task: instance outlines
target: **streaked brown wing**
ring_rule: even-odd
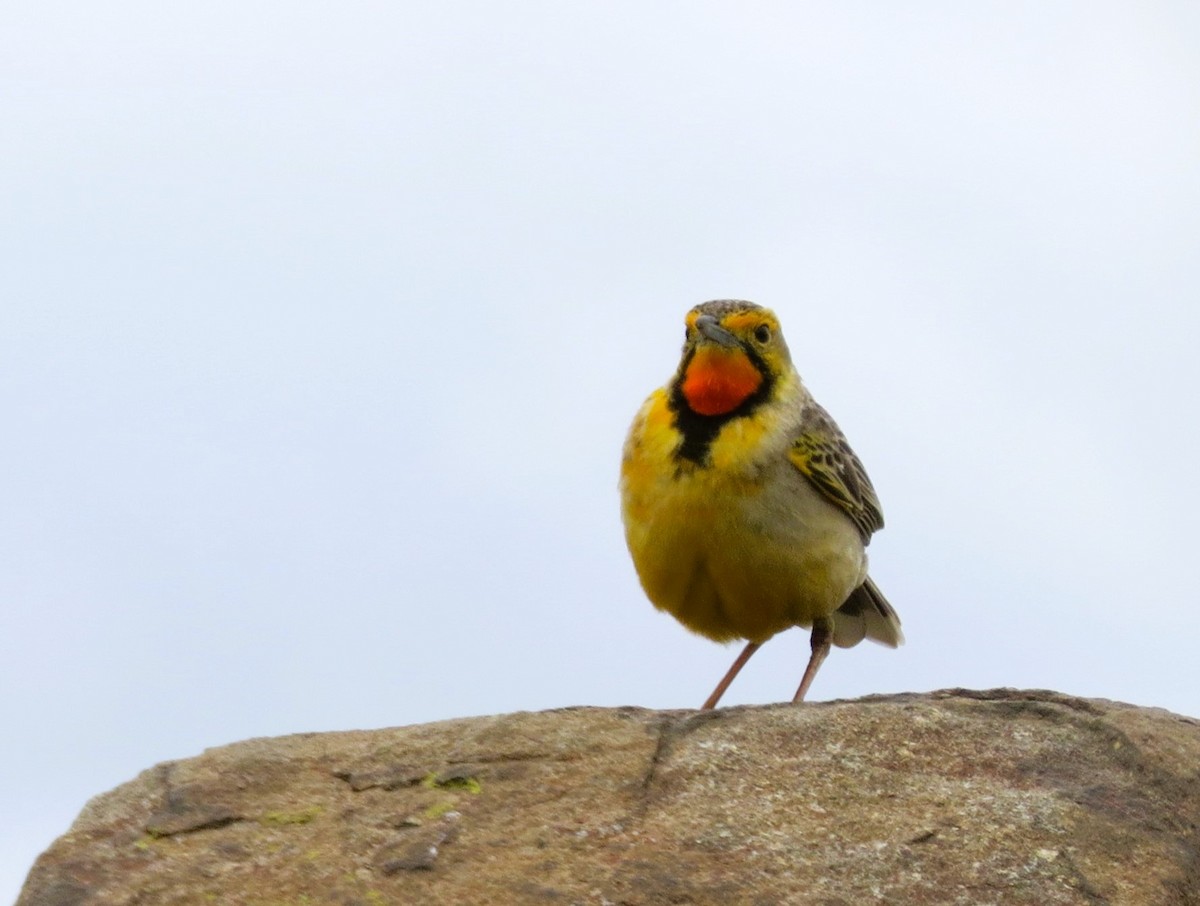
[[[789,451],[789,459],[830,501],[841,507],[857,526],[865,543],[869,541],[870,536],[884,526],[883,514],[875,491],[861,462],[832,418],[824,409],[814,402],[809,404],[800,432]]]

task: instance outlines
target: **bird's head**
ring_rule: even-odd
[[[681,361],[674,382],[676,396],[695,414],[703,416],[729,416],[767,397],[773,384],[792,364],[776,315],[770,310],[748,301],[718,300],[696,305],[686,316],[686,331]]]

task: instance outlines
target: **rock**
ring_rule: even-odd
[[[1161,711],[1042,692],[952,690],[815,704],[732,708],[709,712],[581,708],[450,721],[406,728],[248,740],[154,768],[88,804],[71,829],[37,860],[17,906],[204,904],[582,904],[636,906],[667,904],[1154,904],[1200,904],[1200,722]]]

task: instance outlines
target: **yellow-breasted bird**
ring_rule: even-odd
[[[651,602],[697,633],[717,641],[745,638],[748,643],[702,708],[712,708],[756,649],[777,633],[794,626],[812,627],[810,659],[793,701],[802,701],[832,644],[850,648],[866,637],[895,648],[902,642],[899,617],[867,574],[866,544],[884,523],[879,501],[862,464],[831,417],[811,396],[793,365],[775,313],[748,301],[718,300],[701,304],[688,311],[682,358],[672,379],[648,398],[636,416],[624,446],[620,486],[626,538],[640,581]]]

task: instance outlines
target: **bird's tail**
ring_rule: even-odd
[[[833,643],[840,647],[849,648],[866,638],[895,648],[904,642],[898,615],[869,576],[861,585],[852,592],[846,601],[834,614]]]

